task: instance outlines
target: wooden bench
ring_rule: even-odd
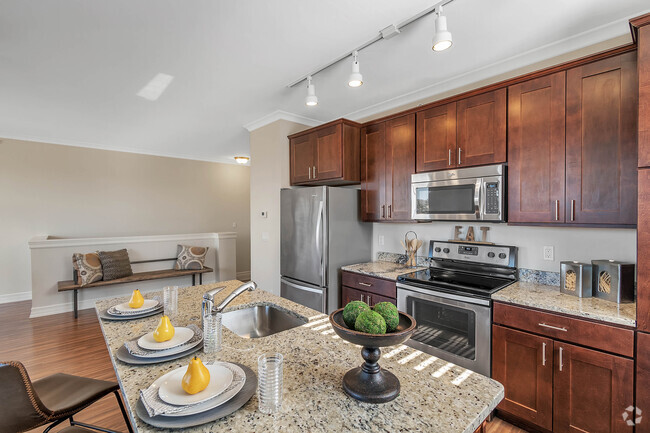
[[[130,276],[106,281],[103,280],[91,283],[83,286],[77,283],[73,280],[58,281],[58,292],[74,290],[74,317],[78,318],[78,290],[82,289],[107,286],[119,284],[154,280],[172,278],[190,275],[192,276],[192,286],[196,285],[196,276],[199,275],[199,284],[202,284],[202,275],[205,273],[213,272],[213,268],[205,267],[203,269],[197,270],[183,270],[167,269],[135,273]],[[131,262],[131,264],[136,264],[175,260],[176,258],[171,259],[165,259],[138,261]]]

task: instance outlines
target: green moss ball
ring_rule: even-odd
[[[380,314],[375,312],[371,310],[367,310],[360,313],[356,320],[354,329],[357,331],[372,334],[386,334],[386,323],[384,319]]]
[[[354,329],[357,317],[362,311],[370,311],[370,307],[365,303],[361,301],[352,301],[345,306],[343,312],[343,319],[348,328]]]
[[[381,302],[376,304],[373,308],[374,311],[379,314],[383,317],[386,323],[386,332],[392,332],[396,330],[398,326],[399,322],[399,314],[396,306],[389,302]]]

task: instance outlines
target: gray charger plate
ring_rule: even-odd
[[[247,366],[237,363],[232,363],[237,365],[243,369],[246,375],[246,381],[242,389],[229,401],[215,408],[197,414],[180,417],[169,417],[161,415],[150,418],[139,397],[135,408],[135,412],[140,419],[149,425],[160,428],[173,428],[177,429],[193,427],[220,419],[231,414],[244,406],[255,393],[257,388],[257,378],[255,373]]]
[[[138,357],[131,355],[123,344],[115,354],[116,358],[125,363],[133,365],[149,365],[173,360],[184,357],[197,351],[203,348],[203,341],[197,345],[185,351],[175,354],[163,357],[153,358],[148,358]]]
[[[117,316],[112,315],[107,312],[107,309],[100,311],[98,314],[101,319],[112,321],[121,321],[134,320],[149,317],[163,312],[163,307],[161,304],[160,307],[148,312],[140,314]]]

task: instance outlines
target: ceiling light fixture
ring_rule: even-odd
[[[352,54],[353,55],[352,72],[349,78],[348,85],[351,87],[359,87],[363,84],[363,80],[362,75],[360,71],[358,59],[358,51],[355,50]]]
[[[432,45],[432,49],[437,52],[445,50],[452,46],[452,37],[451,33],[447,29],[447,24],[446,17],[442,15],[443,9],[441,4],[436,11],[435,26],[435,34],[433,38]]]
[[[315,87],[312,83],[312,78],[310,74],[307,78],[307,96],[305,100],[305,104],[308,106],[316,106],[318,103],[318,99],[315,93]]]
[[[245,156],[235,156],[234,158],[237,163],[242,165],[247,163],[248,162],[250,158]]]

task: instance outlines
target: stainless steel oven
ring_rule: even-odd
[[[398,310],[406,312],[414,317],[418,325],[416,331],[407,344],[417,349],[484,375],[490,376],[491,342],[491,309],[489,300],[472,298],[428,289],[419,288],[415,286],[398,283],[397,298]]]
[[[411,175],[411,210],[412,218],[416,220],[472,220],[501,222],[505,221],[505,191],[504,180],[505,165],[499,164],[488,166],[467,168],[415,174]]]

